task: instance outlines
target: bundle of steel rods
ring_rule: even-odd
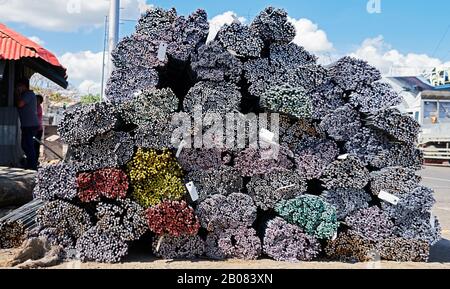
[[[235,162],[235,168],[239,170],[242,176],[250,177],[255,175],[262,174],[266,174],[282,170],[292,170],[294,166],[293,162],[289,156],[293,153],[288,149],[280,146],[276,156],[272,155],[272,150],[249,148],[243,151],[236,157]]]
[[[394,228],[394,224],[386,213],[377,207],[371,207],[358,210],[345,218],[345,223],[354,231],[358,233],[362,236],[372,241],[379,241],[386,238],[392,236]]]
[[[377,243],[361,235],[357,232],[350,230],[343,232],[335,239],[328,242],[325,248],[325,252],[328,257],[332,259],[336,259],[342,261],[355,262],[377,261],[373,259],[379,251],[377,247]]]
[[[358,261],[382,259],[401,261],[427,261],[430,247],[440,239],[440,223],[430,212],[435,202],[432,190],[419,185],[420,180],[415,173],[422,163],[422,155],[415,145],[420,128],[415,120],[393,108],[401,99],[390,86],[380,82],[381,73],[365,61],[345,57],[326,67],[319,64],[317,57],[293,42],[297,32],[285,10],[267,7],[246,25],[237,20],[220,28],[216,36],[207,43],[209,28],[208,18],[204,10],[198,10],[186,17],[178,15],[176,9],[151,8],[142,15],[133,34],[122,39],[112,56],[115,67],[105,89],[108,101],[91,105],[77,105],[67,110],[59,127],[60,136],[70,146],[68,157],[59,164],[43,167],[38,174],[35,195],[45,202],[34,217],[33,211],[0,223],[0,246],[17,246],[23,239],[23,231],[32,226],[35,218],[41,235],[75,253],[82,261],[121,262],[138,242],[146,242],[148,251],[162,258],[258,259],[262,256],[282,261],[308,261],[322,257]]]
[[[272,87],[265,92],[261,99],[261,106],[266,108],[271,111],[275,111],[289,115],[299,118],[310,118],[312,114],[312,102],[306,91],[300,87],[279,86],[281,87]]]
[[[240,81],[242,72],[242,64],[237,57],[233,55],[216,41],[213,41],[200,47],[197,53],[193,54],[192,59],[192,69],[195,74],[196,78],[200,81],[223,82],[228,82],[237,83]]]
[[[350,103],[355,106],[359,107],[359,111],[366,113],[372,113],[395,106],[401,103],[402,99],[399,94],[397,94],[389,84],[376,82],[367,87],[362,88],[359,92],[353,93],[350,97]]]
[[[225,48],[234,52],[239,56],[244,57],[252,57],[256,58],[259,57],[264,46],[263,40],[259,37],[253,33],[253,32],[249,27],[236,22],[234,22],[229,25],[224,25],[219,31],[216,38],[222,45]]]
[[[187,182],[193,182],[196,187],[199,196],[198,201],[200,202],[206,199],[215,194],[221,194],[226,196],[233,193],[240,192],[243,187],[243,179],[240,175],[237,170],[231,167],[227,166],[223,166],[217,169],[202,170],[193,171],[187,174],[186,179]]]
[[[132,159],[127,165],[127,174],[129,175],[133,198],[143,207],[147,207],[158,204],[165,200],[178,200],[182,198],[185,192],[185,189],[182,183],[182,171],[180,166],[175,159],[170,151],[166,150],[160,153],[154,150],[146,150],[140,148]]]
[[[104,170],[95,171],[91,173],[80,173],[77,178],[77,182],[78,196],[82,202],[88,202],[99,201],[102,196],[109,199],[123,199],[126,197],[129,185],[127,175],[122,171],[118,169],[102,169]]]
[[[328,165],[321,177],[321,179],[327,189],[340,188],[348,188],[363,189],[369,182],[370,177],[368,169],[364,166],[362,162],[356,157],[351,155],[342,160],[338,160]]]
[[[44,166],[38,170],[36,185],[34,192],[34,197],[44,200],[51,200],[60,199],[71,200],[75,198],[77,194],[76,181],[78,167],[76,165],[68,163],[59,163],[54,165],[48,165]]]
[[[235,259],[254,260],[258,258],[261,254],[262,247],[260,238],[256,235],[256,231],[254,229],[243,226],[243,227],[232,228],[210,232],[207,236],[205,252],[206,256],[213,259]]]
[[[134,151],[133,152],[134,141],[130,134],[125,132],[116,132],[112,131],[98,137],[86,144],[71,146],[71,152],[68,160],[77,166],[79,170],[87,171],[113,167],[119,167],[124,165],[132,158]]]
[[[320,239],[329,239],[337,232],[338,226],[335,207],[329,204],[323,199],[319,197],[310,195],[304,195],[293,199],[280,201],[276,206],[275,209],[279,215],[290,223],[297,225],[301,228],[308,234],[316,237]]]
[[[321,246],[317,239],[304,233],[299,227],[288,223],[281,218],[278,217],[268,222],[263,241],[263,247],[264,253],[278,261],[289,261],[293,262],[300,261],[311,261],[320,254]]]
[[[111,130],[116,126],[117,120],[117,108],[113,105],[103,102],[90,105],[76,105],[66,110],[61,121],[61,123],[58,127],[58,132],[61,137],[67,144],[74,145],[87,143],[95,137]]]
[[[299,141],[293,149],[295,162],[296,162],[296,169],[300,175],[304,176],[307,180],[320,178],[322,174],[330,163],[334,161],[339,153],[337,145],[333,140],[307,136]]]
[[[278,172],[274,172],[264,175],[259,175],[252,177],[250,181],[247,185],[248,192],[252,197],[256,205],[263,210],[273,209],[278,202],[284,199],[285,200],[299,196],[307,191],[307,184],[305,179],[301,175],[296,172],[286,171],[282,171]]]
[[[350,57],[344,57],[332,65],[329,70],[329,74],[332,79],[339,87],[345,91],[359,91],[371,85],[372,83],[381,79],[381,73],[375,68],[369,65],[366,61],[360,60]]]
[[[96,212],[97,221],[96,226],[103,231],[109,231],[114,233],[119,236],[122,241],[130,242],[138,239],[148,231],[146,215],[141,206],[129,199],[124,200],[120,200],[114,203],[100,203],[97,205]]]
[[[369,203],[372,199],[369,193],[362,189],[348,188],[337,188],[323,192],[323,196],[328,203],[336,207],[336,212],[338,220],[342,220],[352,213],[357,210],[362,209],[369,207]]]
[[[11,212],[0,219],[0,248],[6,249],[13,248],[21,246],[23,242],[26,238],[37,226],[35,219],[37,215],[37,211],[41,208],[44,203],[42,200],[37,199],[32,201],[17,209]]]
[[[349,140],[352,136],[358,132],[361,127],[361,123],[359,115],[357,111],[346,105],[342,107],[337,109],[333,112],[324,117],[320,125],[323,130],[332,138],[337,141],[345,141]]]
[[[231,112],[239,109],[242,96],[236,85],[228,83],[222,83],[224,84],[202,81],[194,85],[184,99],[184,111],[189,112],[193,112],[196,107],[201,107],[204,113],[209,112],[213,113],[215,112],[220,113],[227,112]]]
[[[47,237],[51,243],[61,245],[65,248],[70,249],[74,247],[78,239],[88,230],[93,226],[91,217],[87,211],[80,207],[64,201],[57,200],[44,204],[39,210],[36,219],[40,231],[40,235]]]
[[[200,257],[205,254],[205,242],[200,236],[196,235],[192,236],[188,235],[184,235],[176,237],[165,235],[160,238],[155,238],[152,244],[153,251],[156,256],[166,259],[195,259]]]
[[[168,235],[176,237],[184,235],[196,235],[200,227],[200,223],[198,218],[195,214],[193,208],[189,207],[185,201],[177,202],[179,201],[164,201],[162,203],[150,208],[145,212],[150,230],[158,235]]]
[[[203,227],[210,231],[227,228],[233,228],[245,226],[249,227],[252,226],[257,216],[257,209],[251,197],[245,194],[239,193],[233,193],[228,196],[224,196],[219,194],[213,196],[200,203],[196,212],[200,220],[202,227]]]
[[[383,131],[387,133],[388,135],[401,142],[408,143],[415,143],[420,130],[420,126],[417,121],[407,115],[403,115],[396,109],[388,109],[376,113],[368,117],[366,120],[367,125]]]

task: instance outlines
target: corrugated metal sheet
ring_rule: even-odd
[[[13,108],[0,108],[0,165],[9,166],[17,166],[20,161],[22,153],[20,145],[20,136],[18,122],[18,113],[16,108],[12,107]]]
[[[41,58],[51,64],[55,66],[61,66],[61,65],[53,54],[43,48],[36,43],[21,35],[10,29],[4,25],[0,23],[0,58],[8,60],[18,60],[22,58],[29,57]]]
[[[36,43],[0,23],[0,60],[16,61],[22,59],[26,66],[48,78],[64,88],[68,87],[66,69],[59,62],[56,56]]]
[[[0,31],[0,58],[8,60],[18,60],[24,57],[39,57],[36,51],[23,45],[14,39],[13,39],[8,35],[1,30]]]

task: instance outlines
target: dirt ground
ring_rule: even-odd
[[[441,263],[437,262],[423,263],[404,262],[400,263],[394,262],[379,262],[357,263],[327,262],[302,262],[296,263],[278,262],[268,259],[253,261],[232,260],[224,261],[212,261],[206,260],[184,261],[161,260],[150,257],[145,257],[141,256],[133,256],[123,263],[115,264],[83,263],[76,261],[65,262],[51,269],[450,269],[450,263]],[[5,261],[11,258],[16,250],[0,250],[0,268],[5,265]]]
[[[212,261],[206,260],[184,261],[161,260],[142,254],[133,254],[122,263],[116,264],[83,263],[76,261],[66,262],[52,268],[61,269],[420,269],[424,268],[429,269],[450,269],[450,168],[440,167],[427,167],[419,173],[423,178],[423,184],[432,187],[436,192],[437,203],[433,211],[439,217],[442,227],[442,241],[440,242],[431,249],[430,259],[429,263],[391,262],[348,263],[336,262],[304,262],[294,263],[278,262],[271,260],[243,261],[242,260]],[[17,250],[0,250],[0,268],[5,266],[6,262],[10,259]]]

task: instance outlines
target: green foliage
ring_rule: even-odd
[[[309,195],[305,195],[293,199],[280,201],[275,208],[276,212],[287,221],[302,228],[304,232],[312,236],[314,236],[320,239],[329,239],[337,232],[338,224],[335,207],[329,204],[323,199],[320,197]]]
[[[81,96],[80,102],[83,104],[92,104],[97,103],[101,101],[101,96],[99,95],[94,95],[91,94],[87,95]]]

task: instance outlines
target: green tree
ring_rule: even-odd
[[[96,103],[101,101],[101,99],[100,95],[95,95],[89,94],[81,97],[80,102],[83,104],[91,104]]]

